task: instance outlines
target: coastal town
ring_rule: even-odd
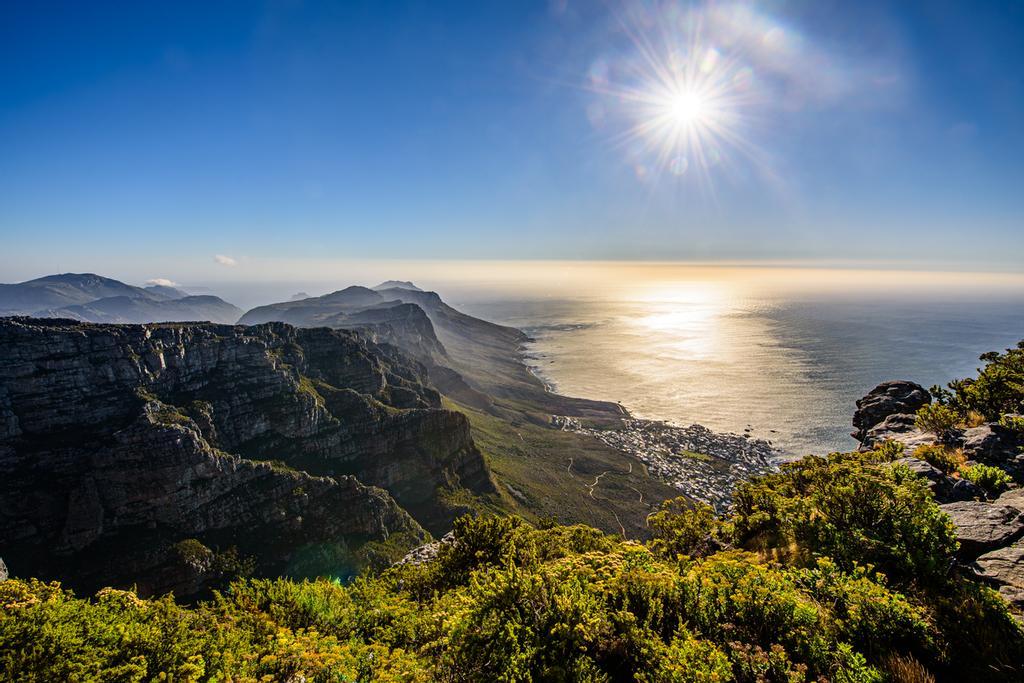
[[[576,418],[565,416],[552,416],[553,425],[561,429],[589,435],[611,447],[633,456],[645,465],[650,475],[667,483],[689,498],[708,504],[720,512],[729,506],[732,493],[738,483],[757,475],[773,471],[779,454],[767,441],[734,434],[719,434],[699,424],[681,428],[664,422],[627,418],[620,429],[602,429],[585,426]]]

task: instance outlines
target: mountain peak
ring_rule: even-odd
[[[388,280],[379,284],[372,288],[373,290],[402,289],[420,292],[424,291],[415,285],[410,281]]]

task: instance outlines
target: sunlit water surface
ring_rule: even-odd
[[[687,425],[696,422],[716,430],[741,433],[746,429],[792,455],[850,449],[856,445],[849,435],[855,400],[882,380],[907,378],[928,386],[975,372],[979,353],[1012,346],[1024,336],[1024,300],[1018,283],[986,283],[983,288],[968,276],[946,277],[944,288],[915,276],[906,281],[893,277],[866,290],[855,285],[879,276],[871,273],[850,275],[849,283],[816,280],[804,273],[799,287],[784,286],[785,277],[705,278],[691,272],[682,277],[572,291],[571,285],[552,296],[496,294],[454,301],[465,312],[526,330],[534,339],[526,351],[535,371],[557,391],[571,395],[620,402],[636,416]]]

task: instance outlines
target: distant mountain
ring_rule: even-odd
[[[151,285],[144,288],[145,291],[155,296],[167,299],[180,299],[190,296],[187,292],[167,285]]]
[[[191,296],[170,300],[158,300],[126,296],[110,297],[79,305],[36,312],[35,317],[66,318],[87,322],[110,323],[134,323],[184,321],[208,321],[218,323],[234,323],[242,313],[241,309],[215,296]]]
[[[382,290],[399,288],[418,292],[422,292],[424,291],[409,281],[388,280],[372,288],[375,290]]]
[[[381,294],[369,288],[358,286],[352,286],[318,297],[305,298],[301,300],[277,303],[258,307],[247,312],[238,320],[239,324],[252,325],[274,321],[285,322],[299,326],[310,326],[327,325],[326,319],[336,316],[340,313],[350,313],[386,303],[388,299]]]
[[[394,345],[426,366],[431,380],[439,390],[464,404],[490,412],[494,410],[493,398],[528,402],[544,413],[534,413],[532,419],[545,422],[550,414],[598,417],[604,419],[619,414],[619,409],[611,404],[566,397],[550,393],[522,362],[521,347],[529,338],[520,330],[486,321],[463,313],[445,303],[437,293],[418,289],[410,282],[399,282],[403,286],[380,289],[354,286],[319,297],[252,308],[239,320],[239,324],[252,325],[276,321],[303,327],[319,326],[363,330],[375,341]]]
[[[16,284],[0,284],[0,316],[23,315],[44,318],[67,318],[86,322],[133,323],[181,321],[208,321],[220,323],[234,323],[242,313],[240,309],[216,296],[192,296],[176,288],[164,285],[139,287],[90,273],[82,274],[68,273],[48,276]]]
[[[297,301],[305,299],[310,298],[309,294],[303,291],[292,295],[290,298],[290,301]]]
[[[152,298],[156,296],[142,288],[129,285],[116,280],[89,273],[81,274],[66,273],[47,276],[16,284],[0,284],[0,314],[5,315],[23,314],[30,315],[42,309],[58,308],[87,303],[104,298],[122,296]]]

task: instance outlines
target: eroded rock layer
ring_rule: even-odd
[[[445,491],[464,487],[478,493],[493,490],[489,475],[462,414],[441,409],[439,394],[425,383],[423,367],[386,346],[379,346],[345,330],[301,329],[278,323],[249,327],[207,324],[93,325],[68,320],[0,319],[0,474],[6,485],[0,508],[0,542],[4,558],[23,575],[62,579],[82,589],[136,581],[145,592],[196,593],[209,577],[244,564],[261,573],[324,571],[323,563],[355,563],[360,549],[419,544],[427,537],[423,527],[439,532],[457,512],[442,502]]]

